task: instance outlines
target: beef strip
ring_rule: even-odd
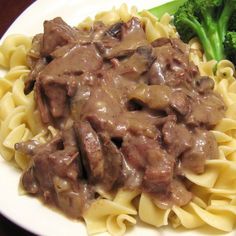
[[[122,168],[123,156],[122,154],[111,140],[108,134],[100,133],[99,136],[100,141],[102,145],[102,148],[104,160],[104,176],[102,182],[106,191],[108,191],[112,189],[118,185],[122,185],[122,179],[118,179],[122,174]]]
[[[93,129],[88,121],[79,121],[75,123],[75,128],[82,159],[83,164],[86,171],[87,177],[89,181],[95,183],[100,181],[104,176],[104,160],[102,151],[102,147],[98,136],[96,132]]]
[[[171,39],[169,38],[168,38],[163,37],[159,38],[153,41],[151,44],[154,48],[163,46],[167,44],[171,43]]]

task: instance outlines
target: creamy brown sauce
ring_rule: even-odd
[[[115,191],[119,188],[138,189],[150,194],[163,209],[175,204],[181,206],[187,204],[192,198],[188,182],[183,173],[183,167],[198,174],[203,173],[206,159],[218,158],[218,148],[214,136],[208,131],[215,126],[224,115],[225,106],[220,96],[213,92],[214,83],[209,77],[201,77],[196,66],[189,62],[189,47],[178,39],[160,38],[150,44],[147,40],[141,23],[135,17],[126,23],[121,22],[109,27],[98,22],[89,30],[71,28],[60,18],[44,22],[44,33],[35,36],[28,60],[32,70],[25,85],[25,94],[34,89],[36,102],[43,123],[53,125],[60,130],[59,134],[48,143],[40,145],[32,141],[17,144],[16,149],[32,157],[31,166],[23,173],[22,184],[27,192],[42,197],[45,201],[55,205],[73,217],[79,217],[82,213],[97,196],[96,190],[98,187],[104,191]]]

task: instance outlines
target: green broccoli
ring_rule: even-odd
[[[148,10],[150,12],[158,18],[161,18],[162,15],[164,15],[164,13],[169,13],[170,15],[174,15],[174,14],[177,10],[179,7],[180,6],[188,0],[173,0],[171,1],[161,5]]]
[[[236,66],[236,32],[228,32],[225,37],[224,43],[225,51],[226,54],[228,59],[230,59]]]
[[[225,58],[228,52],[229,51],[225,52],[224,47],[224,43],[225,37],[229,29],[233,31],[236,30],[236,21],[234,17],[236,8],[236,0],[207,0],[209,1],[201,0],[189,0],[180,6],[174,16],[174,24],[180,36],[183,41],[188,42],[192,37],[197,36],[201,42],[208,60],[215,59],[218,61]],[[235,46],[231,47],[235,49]]]

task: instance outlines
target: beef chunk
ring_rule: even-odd
[[[50,116],[53,118],[58,118],[65,117],[68,113],[68,98],[74,96],[76,92],[77,86],[77,79],[81,73],[86,72],[92,71],[100,68],[102,61],[101,57],[97,53],[93,45],[88,45],[86,46],[78,46],[74,48],[65,56],[57,58],[47,65],[41,72],[38,76],[36,80],[36,86],[35,91],[36,95],[36,99],[41,116],[44,123],[48,123],[52,120]]]
[[[193,197],[193,194],[188,190],[186,188],[183,181],[180,179],[175,178],[171,184],[171,191],[172,195],[171,197],[174,204],[179,206],[183,206],[189,203]]]
[[[181,158],[183,167],[189,169],[198,174],[202,173],[204,172],[205,160],[212,159],[216,159],[219,157],[219,153],[217,143],[214,136],[211,132],[199,129],[196,129],[194,133],[193,139],[193,146],[187,151],[183,154]]]
[[[63,144],[63,150],[59,150],[50,154],[50,160],[52,163],[52,170],[53,168],[55,174],[60,177],[66,177],[76,181],[78,177],[83,178],[82,165],[81,161],[79,157],[79,152],[76,139],[75,132],[73,128],[69,128],[69,129],[64,131],[63,134],[62,138]]]
[[[28,193],[32,194],[36,194],[40,192],[39,188],[40,188],[39,184],[36,179],[34,175],[34,169],[35,168],[31,167],[25,172],[24,173],[21,178],[21,182],[24,188]]]
[[[156,140],[151,139],[144,136],[127,136],[124,140],[123,144],[121,149],[129,165],[139,170],[144,170],[143,183],[143,188],[148,192],[157,193],[163,192],[167,193],[170,189],[170,184],[173,178],[174,158],[161,148],[161,147]]]
[[[163,138],[164,142],[167,146],[167,148],[168,152],[177,157],[184,152],[189,149],[192,145],[192,135],[190,131],[182,124],[176,124],[175,122],[171,121],[167,121],[164,125],[162,129]]]
[[[165,195],[169,195],[170,193],[171,184],[173,177],[174,169],[174,165],[175,161],[174,157],[170,155],[165,151],[158,145],[157,145],[152,149],[148,150],[148,154],[147,158],[148,164],[145,171],[143,181],[143,186],[145,190],[145,191],[153,193],[161,193]]]
[[[149,74],[149,84],[166,84],[172,86],[176,86],[181,84],[187,81],[191,81],[193,76],[189,72],[190,69],[188,57],[186,57],[188,53],[188,49],[187,45],[183,43],[178,39],[170,39],[170,41],[163,39],[164,43],[160,43],[160,46],[154,48],[154,52],[156,56],[156,59],[150,69]]]
[[[34,155],[35,153],[35,151],[37,147],[40,144],[37,141],[33,140],[29,140],[29,141],[18,143],[16,143],[14,147],[15,149],[16,150],[27,155]]]
[[[77,88],[77,84],[74,78],[66,76],[62,77],[57,77],[43,76],[36,81],[35,91],[36,99],[42,120],[44,123],[48,123],[52,121],[51,116],[54,118],[60,118],[65,117],[68,113],[68,98],[74,96]]]
[[[56,58],[50,63],[47,66],[43,71],[42,74],[45,75],[49,75],[53,76],[60,75],[79,75],[84,72],[94,72],[102,67],[102,62],[103,62],[101,57],[93,44],[89,44],[87,45],[77,45],[71,48],[68,53],[65,54],[65,56]]]
[[[75,135],[73,128],[69,128],[58,135],[47,144],[39,145],[34,149],[32,159],[32,164],[23,174],[22,179],[22,183],[26,191],[32,194],[38,194],[42,195],[45,201],[55,204],[68,213],[71,217],[79,217],[82,213],[84,207],[91,198],[94,198],[92,190],[81,183],[77,182],[78,178],[82,178],[83,176]],[[28,143],[17,145],[18,150],[27,153],[31,153],[31,149]]]
[[[198,92],[201,93],[205,93],[213,90],[214,88],[214,80],[206,76],[201,76],[194,81],[195,82],[195,86]]]
[[[82,176],[81,169],[79,165],[79,160],[78,162],[79,155],[77,147],[75,143],[75,138],[73,132],[75,132],[71,129],[63,132],[62,137],[58,136],[54,138],[51,142],[42,145],[38,145],[34,150],[33,160],[33,164],[26,173],[26,177],[31,173],[33,168],[34,178],[39,184],[41,191],[45,192],[49,192],[51,196],[53,191],[54,186],[53,183],[53,179],[54,175],[71,179],[75,181],[77,177]],[[69,135],[74,137],[72,137],[66,141],[62,141],[66,138],[68,138]],[[28,153],[28,149],[22,149],[20,150]],[[28,183],[23,180],[23,185],[27,186]]]
[[[44,24],[44,31],[42,44],[41,53],[43,56],[47,56],[51,53],[58,47],[64,46],[65,45],[69,43],[76,42],[77,37],[77,33],[75,29],[72,28],[63,21],[61,17],[56,17],[56,18],[50,21],[45,21]]]
[[[173,173],[169,165],[164,166],[162,165],[158,165],[153,167],[151,166],[149,166],[146,168],[143,180],[143,186],[144,190],[150,193],[156,193],[154,194],[160,193],[165,195],[170,195],[170,184],[172,180],[172,177]],[[161,168],[166,167],[163,169]]]
[[[35,67],[35,65],[39,59],[42,59],[40,53],[41,46],[43,38],[43,34],[38,34],[33,37],[32,42],[31,48],[28,53],[27,56],[27,63],[30,68],[31,69]]]
[[[152,53],[152,48],[147,46],[143,46],[138,48],[137,49],[134,53],[134,54],[127,58],[126,58],[120,62],[117,69],[119,74],[126,76],[133,79],[137,78],[144,73],[147,72],[153,62],[155,58],[153,54]]]
[[[186,117],[186,123],[193,126],[204,126],[208,128],[212,128],[213,127],[223,118],[225,110],[225,105],[222,99],[219,95],[214,93],[212,91],[200,97],[198,97],[192,101],[191,107],[191,111]]]
[[[151,85],[141,84],[134,89],[129,96],[131,100],[133,100],[138,102],[152,109],[159,110],[164,110],[168,107],[170,102],[170,98],[172,93],[171,89],[167,86],[163,85]]]
[[[130,55],[139,47],[148,45],[148,43],[145,36],[145,33],[140,22],[137,18],[132,18],[131,20],[126,23],[121,25],[121,34],[120,39],[115,38],[112,36],[104,38],[104,39],[96,44],[98,48],[102,54],[104,58],[110,59],[116,57],[122,57]]]
[[[29,94],[33,89],[35,84],[36,79],[39,73],[44,69],[46,65],[46,61],[44,57],[43,59],[39,59],[34,66],[33,70],[31,70],[25,82],[25,86],[24,91],[25,94]]]
[[[43,36],[43,34],[38,34],[33,38],[32,42],[32,46],[30,50],[27,55],[27,63],[29,66],[31,70],[25,82],[25,86],[24,91],[25,94],[28,94],[33,90],[35,81],[36,81],[37,75],[43,70],[47,63],[46,58],[42,58],[40,54],[40,50],[42,42]]]
[[[66,54],[70,53],[70,50],[74,50],[72,49],[77,45],[74,43],[70,43],[63,46],[59,47],[58,47],[49,55],[51,56],[46,57],[46,58],[49,64],[52,60],[53,60],[57,58],[60,58],[66,56]],[[51,60],[48,60],[49,59]]]
[[[184,116],[188,114],[189,113],[191,108],[189,98],[188,99],[187,95],[180,91],[176,91],[171,94],[170,102],[170,106],[174,109],[180,114]]]
[[[61,141],[62,141],[60,137],[55,137],[51,142],[44,145],[40,145],[35,152],[35,153],[33,157],[33,165],[29,167],[29,168],[23,175],[22,181],[24,188],[29,189],[28,185],[30,187],[33,182],[33,184],[38,183],[38,190],[44,192],[50,192],[50,189],[53,188],[52,171],[50,167],[49,160],[49,155],[57,150],[59,145],[61,145]],[[31,184],[30,182],[28,176],[31,176],[31,178],[32,183]],[[33,172],[33,177],[32,175]]]
[[[121,150],[125,157],[128,163],[136,169],[140,170],[144,170],[147,162],[146,161],[145,154],[146,156],[146,149],[147,151],[150,146],[149,145],[149,139],[144,136],[126,136],[124,139]]]

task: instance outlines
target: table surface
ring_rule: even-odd
[[[22,0],[18,1],[14,0],[0,0],[0,39],[2,36],[17,17],[19,15],[32,3],[35,1],[31,0]],[[34,235],[30,233],[17,226],[5,218],[0,214],[0,235],[3,236],[16,236],[14,235],[21,236],[29,236]]]

